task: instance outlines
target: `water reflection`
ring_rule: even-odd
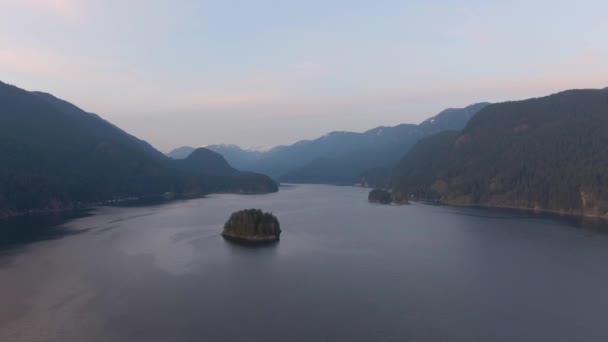
[[[249,249],[256,249],[275,248],[279,244],[280,240],[263,242],[247,241],[241,239],[237,239],[224,236],[222,237],[225,243],[231,246]]]
[[[87,217],[91,215],[89,211],[80,211],[76,212],[72,212],[54,213],[45,215],[23,216],[0,220],[0,252],[22,247],[28,244],[42,241],[59,239],[63,237],[85,232],[89,229],[85,228],[71,229],[62,225],[68,221],[77,218]]]
[[[53,222],[43,221],[34,233],[36,222],[20,223],[26,230],[17,238],[4,238],[4,245],[25,246],[10,267],[0,267],[0,341],[184,341],[368,341],[604,341],[608,331],[605,320],[608,297],[602,295],[608,284],[604,261],[608,259],[608,234],[589,233],[603,225],[573,218],[508,211],[419,205],[396,207],[368,205],[366,189],[323,186],[297,186],[275,194],[260,196],[217,195],[207,198],[148,207],[100,208],[92,215],[65,222],[66,217]],[[283,230],[280,242],[254,248],[225,241],[221,235],[224,223],[233,211],[253,207],[276,214]]]
[[[605,218],[563,214],[546,212],[535,212],[530,210],[511,208],[494,208],[472,207],[454,207],[439,205],[435,205],[442,208],[445,213],[490,219],[505,220],[532,220],[540,224],[559,225],[588,230],[595,233],[608,234],[608,219]]]

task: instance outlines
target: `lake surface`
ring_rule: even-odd
[[[0,341],[248,341],[608,341],[608,228],[572,219],[517,212],[413,204],[409,206],[380,206],[366,202],[368,189],[309,185],[283,188],[276,194],[253,196],[224,195],[157,206],[130,208],[102,208],[76,218],[23,219],[4,223],[0,244]],[[231,212],[246,208],[259,208],[276,214],[284,231],[278,244],[261,248],[244,247],[224,241],[219,233]]]

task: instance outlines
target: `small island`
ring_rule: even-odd
[[[392,202],[392,198],[391,194],[387,191],[379,189],[375,189],[371,191],[370,190],[368,197],[369,202],[376,203],[385,204],[389,204]]]
[[[266,213],[259,209],[248,209],[233,213],[225,224],[222,234],[224,238],[238,242],[255,243],[265,243],[279,241],[281,232],[279,220],[272,213]]]
[[[373,203],[386,204],[390,204],[392,203],[402,205],[409,204],[407,197],[400,192],[394,193],[385,190],[379,189],[375,189],[369,192],[368,197],[369,202]]]

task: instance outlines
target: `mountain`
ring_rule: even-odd
[[[207,148],[224,156],[230,164],[241,170],[256,170],[260,168],[262,164],[260,159],[265,152],[253,149],[243,149],[236,145],[226,144],[219,144],[217,145],[208,145]]]
[[[196,148],[195,147],[185,146],[184,146],[176,148],[165,155],[173,159],[184,159],[188,157]]]
[[[303,140],[287,146],[280,146],[264,151],[242,149],[235,145],[209,145],[208,148],[223,155],[230,164],[240,169],[263,173],[285,182],[308,183],[353,184],[368,169],[385,169],[397,163],[413,144],[423,137],[448,129],[462,129],[470,118],[489,103],[479,103],[463,108],[447,109],[418,125],[412,124],[404,124],[392,127],[378,127],[362,133],[340,131],[332,132],[314,140]],[[193,150],[189,147],[183,147],[170,152],[169,155],[177,159]]]
[[[116,199],[158,197],[168,192],[178,195],[199,196],[210,192],[223,191],[245,192],[254,191],[276,191],[276,184],[266,176],[239,172],[230,168],[230,172],[220,175],[218,171],[227,170],[224,159],[218,155],[199,152],[194,161],[180,165],[165,156],[147,143],[125,132],[94,114],[86,112],[71,104],[46,93],[30,92],[0,82],[0,176],[0,217],[26,211],[57,210],[85,204]]]
[[[418,198],[432,198],[447,204],[510,207],[552,211],[566,213],[606,216],[608,212],[608,88],[600,90],[570,90],[545,97],[495,104],[488,106],[475,115],[461,132],[444,132],[424,139],[417,143],[393,171],[390,186],[394,191]]]
[[[144,152],[154,159],[159,160],[164,159],[162,153],[153,148],[150,144],[143,140],[141,140],[123,131],[119,128],[104,120],[96,114],[86,112],[72,104],[47,93],[35,91],[31,93],[41,98],[63,113],[71,116],[72,118],[77,119],[84,116],[91,119],[83,121],[82,124],[86,124],[90,129],[97,130],[105,130],[109,134],[114,134],[115,138],[119,139],[125,143],[133,143],[139,145]]]
[[[222,155],[206,148],[197,148],[189,156],[183,159],[172,161],[171,166],[178,169],[183,173],[197,179],[196,186],[204,185],[200,192],[225,192],[251,194],[256,193],[277,192],[278,188],[277,184],[268,177],[257,173],[240,171],[232,167]],[[200,178],[200,174],[205,177]]]
[[[392,127],[379,127],[363,133],[350,133],[349,142],[345,139],[336,139],[331,143],[339,146],[344,149],[335,155],[325,155],[316,158],[300,167],[293,168],[279,177],[280,181],[299,183],[314,183],[353,184],[359,179],[364,182],[369,182],[369,172],[382,172],[396,164],[403,155],[421,138],[446,130],[454,129],[458,130],[463,128],[468,120],[477,112],[488,105],[488,103],[479,103],[463,108],[453,108],[447,109],[417,125],[409,124],[404,124]]]
[[[253,149],[244,149],[232,144],[217,144],[205,146],[205,148],[220,154],[226,159],[230,165],[232,165],[240,170],[253,170],[261,167],[260,159],[264,152]],[[190,155],[196,148],[188,146],[183,146],[173,150],[166,155],[169,157],[175,159],[184,159]]]
[[[173,163],[179,168],[185,170],[196,170],[196,171],[206,175],[230,175],[239,172],[231,166],[225,159],[223,156],[213,151],[203,148],[197,148],[189,155],[183,159],[177,160]]]

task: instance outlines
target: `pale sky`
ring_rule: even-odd
[[[459,107],[482,101],[500,101],[540,96],[571,88],[602,88],[608,86],[608,0],[449,1],[265,0],[234,1],[226,0],[173,1],[147,0],[0,0],[0,80],[26,89],[46,91],[97,114],[164,151],[183,145],[201,146],[216,143],[233,143],[243,146],[271,146],[316,137],[334,130],[363,131],[377,126],[419,122],[447,107]]]

